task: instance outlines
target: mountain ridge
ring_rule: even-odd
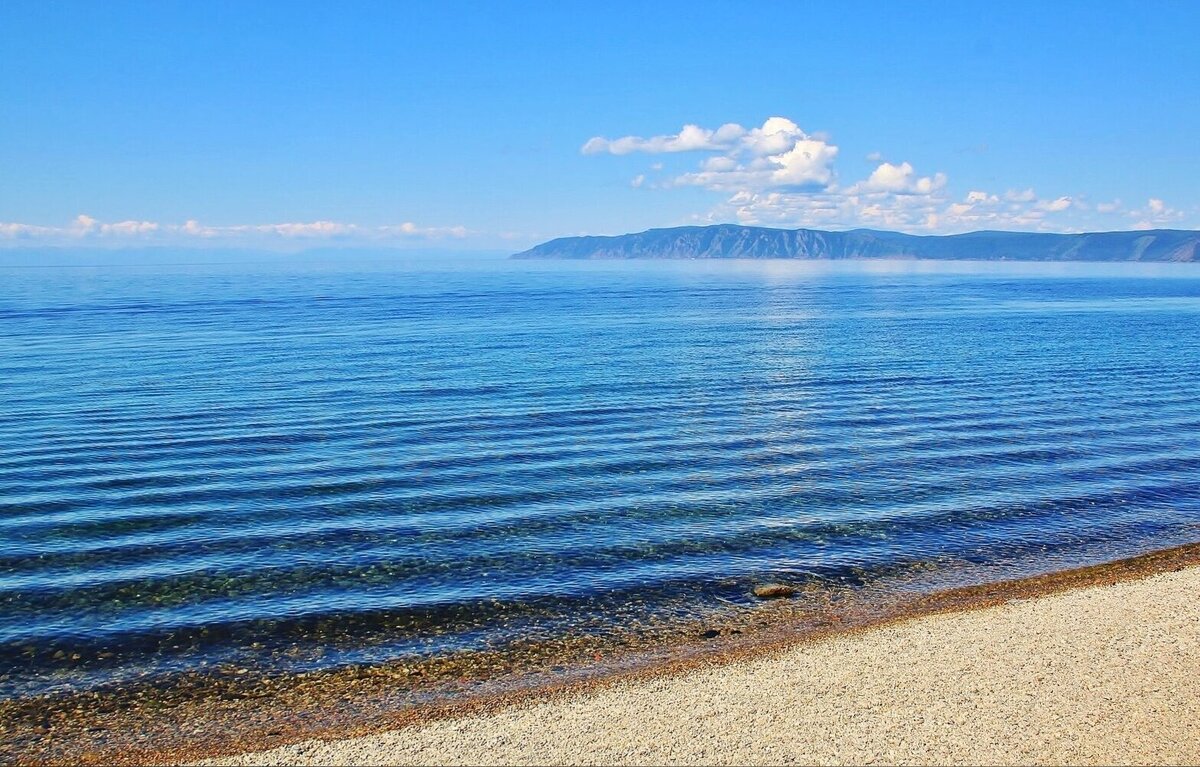
[[[881,230],[863,229],[832,231],[813,229],[782,229],[722,224],[654,229],[624,235],[563,237],[548,241],[511,256],[516,259],[781,259],[818,260],[901,258],[943,260],[1098,261],[1191,262],[1200,261],[1200,231],[1164,229],[1067,234],[986,230],[948,235],[915,235]]]

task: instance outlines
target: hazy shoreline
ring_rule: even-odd
[[[726,224],[653,229],[614,236],[570,236],[553,239],[511,256],[515,259],[781,259],[811,260],[906,259],[1043,262],[1189,262],[1196,260],[1200,233],[1188,230],[1157,229],[1153,230],[1063,233],[982,230],[946,235],[918,235],[860,228],[848,230],[792,229]]]

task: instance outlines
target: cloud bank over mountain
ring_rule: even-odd
[[[723,196],[709,210],[694,216],[696,222],[713,223],[731,221],[747,225],[850,227],[878,227],[916,232],[948,233],[987,229],[1065,232],[1093,229],[1146,229],[1185,225],[1197,219],[1196,213],[1175,208],[1155,197],[1140,205],[1128,205],[1120,200],[1092,201],[1083,193],[1042,197],[1031,188],[1000,190],[970,189],[954,194],[946,172],[919,170],[908,160],[892,162],[876,151],[866,157],[875,167],[864,178],[846,178],[838,167],[841,151],[829,136],[807,132],[789,118],[774,115],[758,127],[748,128],[729,122],[712,129],[690,123],[673,134],[651,136],[591,137],[580,147],[584,155],[608,155],[697,153],[704,155],[692,170],[676,174],[653,166],[634,177],[631,187],[663,191],[685,187],[700,187]]]

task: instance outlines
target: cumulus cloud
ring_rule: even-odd
[[[826,139],[807,133],[791,120],[781,117],[771,117],[760,127],[743,131],[736,141],[721,154],[705,161],[697,172],[682,174],[675,179],[675,184],[698,186],[714,190],[769,189],[804,188],[811,190],[823,189],[835,182],[834,164],[840,149]]]
[[[852,188],[852,191],[892,193],[897,194],[920,194],[927,195],[944,187],[947,181],[945,173],[937,173],[932,176],[918,177],[911,163],[905,162],[898,165],[885,162],[877,167],[866,180]]]
[[[677,133],[650,137],[628,136],[612,139],[597,136],[587,140],[580,150],[585,154],[625,155],[637,152],[652,154],[691,152],[709,153],[696,170],[676,177],[665,185],[702,187],[714,190],[735,190],[744,188],[823,187],[834,181],[833,164],[839,148],[820,137],[806,133],[792,120],[782,117],[770,117],[759,127],[747,128],[735,123],[727,123],[713,130],[692,124],[686,125]],[[661,163],[655,163],[650,170],[661,170]]]
[[[664,188],[690,186],[728,194],[726,202],[712,211],[715,216],[732,216],[741,222],[809,225],[822,224],[925,225],[937,219],[934,199],[949,182],[945,173],[919,174],[910,162],[883,162],[881,152],[869,156],[879,163],[867,178],[842,187],[836,169],[840,148],[827,136],[806,131],[788,117],[772,116],[755,128],[727,122],[714,130],[689,123],[677,133],[650,137],[628,136],[613,139],[597,136],[588,140],[580,150],[585,154],[625,155],[637,152],[654,154],[688,152],[704,154],[692,171],[682,172],[660,183],[650,184],[643,173],[635,177],[632,185]],[[650,170],[660,170],[663,166],[657,162]]]

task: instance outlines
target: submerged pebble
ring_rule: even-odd
[[[773,583],[756,586],[753,591],[754,596],[764,599],[789,597],[794,595],[797,590],[793,587],[785,584]]]

